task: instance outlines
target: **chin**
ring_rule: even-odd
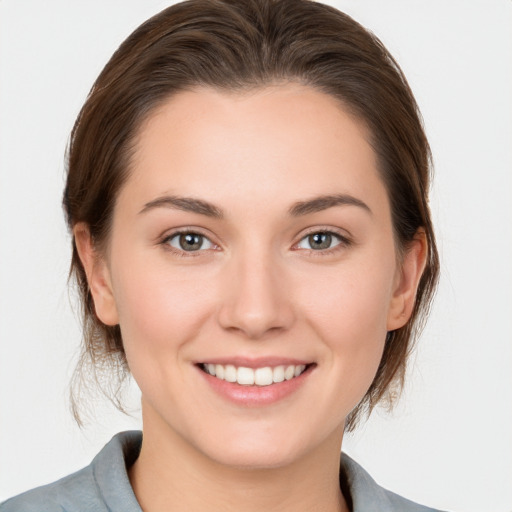
[[[213,439],[203,439],[201,445],[195,446],[210,459],[224,466],[248,470],[281,468],[290,465],[306,456],[309,451],[314,451],[317,443],[310,444],[304,442],[304,436],[290,436],[290,431],[278,433],[273,431],[269,436],[254,431],[239,435],[230,432],[221,438],[217,437]]]
[[[221,465],[248,471],[253,470],[274,469],[284,467],[290,465],[300,457],[300,454],[294,453],[280,449],[273,446],[262,446],[253,448],[245,446],[236,445],[231,449],[220,454],[216,452],[211,454],[210,458]]]

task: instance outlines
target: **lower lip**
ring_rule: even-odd
[[[315,365],[311,365],[299,376],[279,383],[275,383],[267,386],[247,385],[242,385],[225,381],[210,375],[198,367],[198,370],[206,381],[217,394],[230,401],[238,405],[252,407],[269,405],[275,403],[296,392],[306,382],[312,371]]]

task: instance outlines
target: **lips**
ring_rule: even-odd
[[[280,401],[293,394],[303,387],[310,377],[317,365],[315,362],[291,358],[270,356],[255,358],[237,357],[209,359],[195,362],[195,366],[210,389],[219,396],[238,406],[245,407],[256,407],[269,406]]]
[[[300,376],[306,369],[307,365],[303,364],[294,364],[271,366],[264,366],[253,368],[245,366],[236,366],[233,364],[226,364],[202,363],[201,368],[208,374],[215,377],[220,380],[247,386],[267,386],[285,381],[288,381]]]

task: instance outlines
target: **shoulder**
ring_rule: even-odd
[[[101,502],[98,495],[98,490],[94,482],[91,465],[77,472],[50,484],[33,489],[8,500],[0,505],[0,512],[50,512],[64,511],[68,512],[81,510],[86,511],[106,511],[107,509],[101,506]]]
[[[99,453],[94,459],[90,465],[53,483],[31,490],[9,499],[0,505],[0,512],[107,512],[111,510],[122,510],[126,512],[140,512],[140,508],[133,493],[128,477],[126,468],[137,458],[142,437],[140,432],[125,432],[115,436]]]
[[[348,489],[352,502],[352,508],[353,512],[365,512],[369,510],[383,512],[441,512],[441,511],[418,504],[394,493],[378,485],[375,481],[363,468],[347,455],[343,453],[341,458],[340,479],[341,486],[345,485]]]

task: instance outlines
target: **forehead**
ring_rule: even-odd
[[[130,179],[139,194],[145,194],[150,201],[152,195],[175,191],[181,194],[199,195],[214,202],[216,198],[244,195],[245,201],[260,197],[283,202],[296,200],[297,196],[305,197],[333,192],[372,195],[377,187],[381,194],[384,189],[377,171],[375,154],[369,142],[369,135],[365,125],[347,112],[336,99],[309,87],[295,84],[286,84],[242,93],[223,92],[207,88],[199,88],[178,93],[156,108],[139,129],[132,161]]]

